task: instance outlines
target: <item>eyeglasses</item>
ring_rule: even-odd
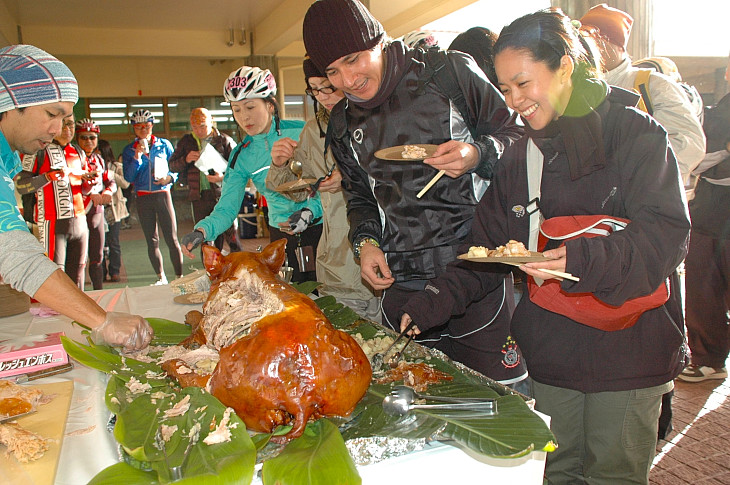
[[[83,141],[92,141],[97,139],[98,137],[95,135],[79,135],[79,139]]]
[[[310,96],[316,96],[321,93],[322,94],[331,94],[337,90],[336,88],[332,86],[327,86],[329,87],[324,87],[317,89],[311,88],[305,89],[305,93]]]

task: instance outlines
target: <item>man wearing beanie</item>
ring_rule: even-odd
[[[382,290],[383,323],[400,332],[407,302],[456,259],[471,228],[474,209],[487,187],[493,170],[504,149],[523,134],[501,96],[469,56],[455,52],[441,55],[443,72],[447,72],[454,89],[446,90],[443,77],[434,78],[434,57],[422,50],[409,48],[402,42],[389,39],[379,21],[357,0],[321,0],[311,5],[302,24],[305,47],[315,65],[326,75],[333,86],[344,91],[346,99],[336,105],[331,113],[332,151],[341,170],[350,224],[350,239],[364,279],[374,290]],[[414,318],[420,342],[438,348],[454,359],[506,384],[513,384],[527,377],[518,349],[509,336],[509,322],[514,303],[512,275],[505,270],[505,280],[484,299],[470,304],[464,315],[427,327]],[[437,144],[439,149],[424,161],[405,162],[380,159],[374,155],[378,150],[408,144]],[[452,100],[458,94],[464,98],[465,115]],[[426,192],[419,194],[441,170],[443,175]]]
[[[353,256],[348,236],[349,229],[345,200],[342,190],[342,176],[330,151],[325,152],[326,131],[331,111],[344,96],[343,91],[335,89],[310,58],[305,57],[303,64],[307,94],[314,100],[316,116],[305,124],[298,141],[287,137],[276,140],[272,146],[272,162],[266,178],[266,186],[273,190],[285,183],[295,183],[298,177],[290,169],[290,160],[295,159],[302,164],[302,180],[310,177],[321,181],[317,188],[322,206],[322,233],[316,248],[316,280],[323,285],[318,288],[319,295],[330,295],[368,320],[381,322],[379,300],[361,279],[359,267]],[[307,185],[304,190],[285,192],[284,196],[296,202],[304,200],[311,195],[311,188]]]
[[[19,153],[30,155],[46,148],[61,131],[63,123],[73,115],[72,109],[78,98],[78,86],[73,74],[62,62],[36,47],[27,45],[13,45],[0,49],[0,279],[15,289],[27,293],[42,303],[91,328],[95,342],[123,346],[130,349],[146,347],[152,336],[152,329],[143,317],[113,312],[107,313],[77,287],[62,270],[45,256],[43,247],[28,230],[16,204],[12,179],[22,169]],[[43,174],[38,182],[42,184],[47,181],[47,174]]]
[[[683,90],[678,84],[662,74],[650,70],[648,82],[648,96],[653,110],[649,113],[666,129],[680,169],[684,184],[688,185],[690,174],[703,159],[705,151],[705,138],[700,122]],[[634,19],[627,13],[602,3],[591,8],[580,20],[582,25],[597,28],[597,41],[606,70],[606,80],[610,84],[634,91],[637,74],[640,70],[634,67],[626,50]]]

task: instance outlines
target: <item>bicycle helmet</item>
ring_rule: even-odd
[[[276,94],[276,83],[274,77],[269,70],[263,70],[257,67],[243,66],[230,74],[224,84],[224,96],[227,102],[258,98],[265,99]]]
[[[414,48],[426,48],[438,46],[438,42],[435,38],[432,33],[423,31],[413,31],[403,36],[403,42],[409,47]]]
[[[100,128],[93,120],[86,118],[80,120],[76,121],[76,132],[89,132],[100,133]]]
[[[131,115],[131,120],[132,124],[137,124],[150,122],[154,123],[155,119],[153,115],[149,110],[145,109],[139,109]]]

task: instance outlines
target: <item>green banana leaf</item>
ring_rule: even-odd
[[[313,423],[308,424],[303,435],[299,438],[290,442],[278,456],[264,462],[262,469],[262,477],[264,485],[328,485],[336,483],[343,485],[358,485],[362,483],[354,462],[348,452],[343,439],[336,426],[326,419],[321,419]]]
[[[160,318],[147,318],[147,320],[154,332],[154,336],[150,344],[159,346],[166,345],[176,345],[190,335],[191,331],[191,327],[188,325]]]
[[[432,359],[427,362],[437,369],[454,377],[452,381],[429,385],[428,394],[439,396],[462,397],[483,397],[497,399],[498,412],[495,416],[477,417],[461,413],[416,409],[404,417],[387,416],[382,407],[383,398],[390,392],[391,384],[371,384],[367,394],[360,402],[353,413],[350,421],[341,427],[344,440],[374,436],[392,436],[412,439],[431,438],[452,440],[481,454],[501,458],[511,458],[525,455],[535,450],[554,451],[556,442],[554,436],[542,419],[533,412],[521,396],[485,377],[475,373],[467,372],[448,359]],[[384,332],[383,328],[371,322],[349,315],[334,298],[327,296],[315,300],[333,325],[351,333],[359,333],[367,339]]]
[[[196,483],[249,483],[253,473],[253,461],[258,449],[260,458],[267,456],[266,450],[276,450],[263,462],[265,484],[334,483],[359,483],[360,478],[344,444],[344,440],[376,436],[390,436],[414,439],[426,438],[453,441],[476,452],[495,457],[518,457],[535,450],[551,451],[555,448],[553,435],[543,421],[530,410],[522,396],[477,373],[465,372],[463,367],[447,359],[426,357],[420,359],[455,378],[429,387],[428,393],[433,395],[463,397],[489,397],[497,399],[498,412],[496,416],[477,416],[455,413],[415,410],[403,418],[387,415],[382,408],[382,401],[394,384],[374,383],[349,418],[325,420],[309,423],[303,436],[289,443],[283,450],[269,443],[270,434],[257,434],[251,439],[244,431],[234,441],[245,441],[245,450],[228,450],[225,456],[207,453],[201,442],[192,446],[184,467],[184,476]],[[168,409],[186,395],[190,396],[191,410],[206,406],[217,411],[217,423],[225,408],[213,397],[197,388],[180,389],[162,374],[157,365],[120,357],[109,346],[86,346],[64,338],[64,345],[69,355],[85,365],[113,375],[107,389],[107,407],[118,415],[114,433],[127,456],[127,463],[118,464],[100,473],[93,483],[113,483],[102,481],[121,472],[129,484],[169,482],[168,462],[174,466],[182,461],[187,443],[185,435],[194,424],[188,416],[168,418],[164,424],[177,427],[182,432],[173,434],[163,451],[154,443],[160,422],[155,413],[157,409]],[[334,326],[352,334],[359,333],[365,340],[388,332],[381,326],[364,319],[329,295],[314,300]],[[148,319],[155,330],[155,345],[174,345],[191,334],[189,326],[162,319]],[[149,392],[131,397],[127,385],[133,378],[141,384],[150,384]],[[307,295],[319,285],[310,281],[296,286]],[[334,476],[328,473],[329,469],[339,470]],[[276,434],[285,433],[288,429],[277,429]],[[242,423],[236,430],[246,430]],[[231,421],[240,419],[231,414]],[[338,426],[341,433],[334,433]]]

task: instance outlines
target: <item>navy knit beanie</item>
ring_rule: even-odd
[[[303,62],[303,67],[305,82],[308,82],[309,77],[326,77],[318,67],[314,63],[308,55]]]
[[[308,10],[303,21],[303,38],[306,50],[315,65],[323,72],[333,62],[342,57],[352,53],[371,49],[381,41],[385,34],[383,27],[358,0],[319,0],[312,4]]]

